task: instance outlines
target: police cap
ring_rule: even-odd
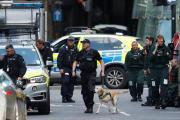
[[[91,42],[87,39],[83,39],[85,40],[81,41],[81,43],[89,43]]]
[[[72,36],[71,36],[67,39],[70,40],[75,41],[74,37]]]

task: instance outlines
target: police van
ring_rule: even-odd
[[[131,45],[132,41],[138,41],[138,46],[141,50],[143,48],[141,45],[142,43],[140,38],[128,36],[113,35],[105,34],[76,34],[74,35],[68,35],[61,38],[52,43],[51,45],[53,49],[53,57],[54,67],[52,68],[50,85],[51,84],[55,83],[59,83],[60,81],[60,74],[59,70],[57,66],[57,60],[59,49],[66,45],[67,45],[67,39],[69,36],[73,36],[75,39],[75,46],[80,50],[78,51],[82,50],[82,45],[81,41],[85,39],[89,39],[91,43],[91,48],[94,49],[98,50],[105,64],[105,83],[108,88],[114,89],[123,88],[127,85],[127,81],[126,76],[124,69],[124,63],[126,55],[127,52],[131,49]],[[96,79],[97,84],[102,82],[101,73],[101,66],[99,62],[97,62],[97,76],[96,74],[97,80]],[[80,73],[81,71],[77,69],[77,73],[76,73],[78,78],[77,80],[79,83],[80,79]]]

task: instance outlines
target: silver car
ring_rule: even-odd
[[[0,78],[0,106],[1,110],[0,115],[0,120],[6,120],[6,94],[5,96],[6,93],[3,87],[2,86],[2,82]],[[2,73],[3,72],[0,72],[0,77]]]
[[[41,114],[49,114],[50,112],[50,100],[49,83],[50,79],[49,78],[48,72],[45,65],[44,64],[41,56],[36,46],[35,45],[23,44],[19,43],[14,43],[13,45],[16,53],[21,55],[24,59],[26,64],[27,70],[24,76],[23,75],[23,80],[25,83],[23,87],[23,90],[26,95],[27,108],[31,108],[37,110]],[[8,44],[6,43],[1,43],[0,50],[0,55],[2,54],[6,54],[5,47]]]
[[[0,71],[0,86],[4,89],[6,100],[6,111],[5,109],[6,113],[6,119],[15,120],[27,120],[27,116],[26,101],[26,96],[23,92],[19,87],[23,86],[22,82],[19,82],[16,87],[16,84],[15,86],[11,79],[6,73],[1,70]]]

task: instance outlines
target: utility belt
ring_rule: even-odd
[[[72,66],[70,65],[63,65],[63,67],[72,68]]]
[[[96,69],[94,70],[87,70],[89,71],[82,70],[82,73],[92,73],[96,71]]]
[[[161,69],[168,68],[168,64],[166,65],[153,64],[152,69]]]

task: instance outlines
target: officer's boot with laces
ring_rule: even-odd
[[[66,96],[63,96],[62,99],[62,103],[67,103],[67,101]]]
[[[83,113],[93,113],[93,108],[91,107],[87,107],[87,110]]]
[[[148,101],[146,102],[140,105],[143,106],[152,106],[153,105],[152,101]]]
[[[160,109],[160,106],[159,101],[155,101],[155,109]]]
[[[75,102],[72,98],[68,97],[67,100],[67,102],[71,103],[75,103]]]
[[[161,108],[164,109],[167,107],[166,101],[164,100],[162,100],[161,104]]]

